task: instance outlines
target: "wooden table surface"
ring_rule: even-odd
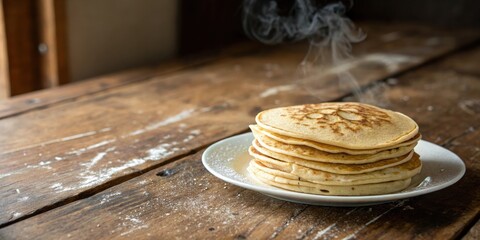
[[[113,239],[117,238],[154,239],[224,239],[456,239],[479,239],[480,179],[480,30],[445,30],[406,24],[370,23],[360,24],[369,36],[367,40],[354,46],[355,63],[348,66],[363,87],[362,95],[373,94],[382,106],[405,113],[417,121],[424,139],[440,145],[458,154],[467,166],[466,175],[456,184],[443,190],[418,197],[374,206],[349,208],[312,206],[278,200],[225,183],[207,172],[201,163],[201,154],[211,144],[219,140],[248,131],[248,124],[253,123],[255,114],[266,108],[324,101],[348,101],[352,99],[352,89],[338,87],[335,82],[324,81],[322,97],[313,96],[296,83],[296,70],[307,49],[304,43],[269,47],[254,43],[244,43],[206,56],[172,61],[156,66],[132,70],[58,88],[25,95],[0,103],[0,239]]]

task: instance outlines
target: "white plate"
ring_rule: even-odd
[[[380,195],[362,196],[327,196],[301,193],[285,190],[267,185],[259,182],[250,177],[246,169],[251,158],[248,154],[248,148],[251,144],[253,136],[250,132],[240,135],[228,138],[211,145],[202,155],[202,161],[207,170],[217,177],[225,181],[238,186],[265,194],[275,198],[293,202],[315,205],[334,206],[362,206],[378,204],[397,200],[421,195],[436,191],[447,187],[458,181],[465,174],[465,166],[462,160],[454,153],[444,148],[429,142],[421,140],[415,148],[415,150],[421,157],[423,165],[421,173],[413,178],[411,185],[406,189],[398,193]]]

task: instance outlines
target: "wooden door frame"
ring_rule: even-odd
[[[69,82],[67,46],[67,37],[66,26],[67,22],[66,13],[66,0],[37,0],[38,4],[39,30],[39,36],[40,66],[40,71],[43,88],[58,86]],[[40,51],[41,46],[46,46],[46,52]]]
[[[57,86],[69,82],[66,28],[66,0],[0,0],[0,52],[0,99],[49,87]]]
[[[3,1],[0,1],[0,99],[4,99],[9,97],[10,95],[9,71],[9,67],[8,62],[6,36],[4,22],[3,5]]]

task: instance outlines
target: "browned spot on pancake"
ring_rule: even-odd
[[[295,108],[291,108],[287,110],[291,119],[298,125],[300,124],[313,130],[317,128],[324,128],[329,127],[335,134],[344,135],[347,131],[356,132],[364,128],[372,128],[375,126],[380,126],[384,124],[391,124],[391,120],[388,114],[370,106],[364,105],[348,104],[330,105],[324,105],[308,104]],[[315,125],[301,123],[307,119],[315,121]]]

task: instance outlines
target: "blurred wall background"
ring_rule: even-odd
[[[67,0],[66,5],[67,27],[67,41],[70,69],[70,81],[76,81],[129,68],[152,64],[171,57],[177,53],[178,43],[178,1],[174,0]]]

